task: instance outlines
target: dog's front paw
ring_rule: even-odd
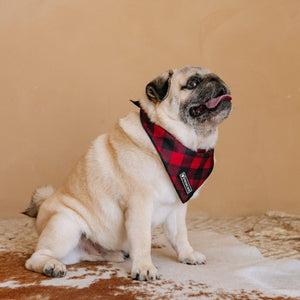
[[[152,280],[150,281],[155,280],[159,278],[157,268],[155,267],[151,264],[146,264],[142,265],[134,266],[132,268],[131,277],[135,280],[145,281]]]
[[[202,253],[195,251],[194,251],[184,256],[179,256],[179,261],[186,264],[193,265],[197,265],[206,264],[206,258]]]
[[[44,274],[49,277],[64,277],[66,274],[66,266],[58,261],[54,259],[50,259],[45,265],[43,271]]]

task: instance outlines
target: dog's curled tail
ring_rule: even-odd
[[[38,188],[34,191],[32,196],[29,208],[28,208],[23,212],[22,213],[26,215],[34,218],[37,217],[38,212],[41,205],[44,201],[52,195],[54,194],[55,190],[52,185],[47,185]]]

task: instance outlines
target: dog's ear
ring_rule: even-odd
[[[164,100],[166,97],[168,93],[170,87],[170,83],[173,72],[171,69],[170,71],[166,72],[163,73],[148,84],[147,83],[146,90],[146,94],[149,100],[156,102],[160,102]]]

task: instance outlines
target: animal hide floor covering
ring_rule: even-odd
[[[25,261],[32,253],[36,244],[37,236],[34,230],[34,220],[24,217],[17,219],[0,220],[0,299],[120,299],[247,299],[300,299],[300,216],[290,215],[277,212],[270,212],[265,215],[235,218],[188,217],[188,224],[190,241],[194,248],[206,255],[207,259],[207,265],[186,265],[178,262],[174,251],[164,237],[160,227],[153,232],[152,251],[153,262],[160,272],[160,280],[149,282],[143,282],[133,281],[130,277],[130,259],[123,263],[83,262],[75,265],[69,266],[67,276],[63,278],[49,278],[43,275],[27,271],[24,267]]]

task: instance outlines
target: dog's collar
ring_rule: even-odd
[[[203,183],[211,173],[214,165],[214,150],[212,149],[207,151],[201,149],[194,151],[186,147],[182,144],[179,141],[163,128],[151,122],[146,113],[140,106],[139,101],[134,101],[130,101],[140,108],[140,117],[142,125],[155,147],[168,174],[180,199],[184,203],[186,202],[191,198],[195,192]]]

